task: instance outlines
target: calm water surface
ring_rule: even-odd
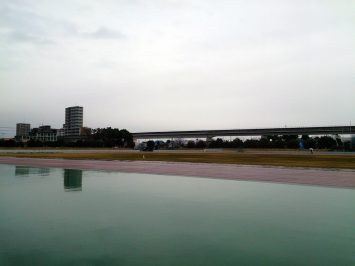
[[[102,172],[0,165],[0,265],[205,265],[355,265],[355,190],[252,182],[155,175]]]

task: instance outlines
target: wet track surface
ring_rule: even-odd
[[[0,160],[0,164],[7,164],[42,167],[52,167],[74,169],[114,171],[132,173],[140,173],[203,177],[211,178],[267,182],[313,185],[334,187],[355,188],[355,171],[351,170],[333,170],[300,168],[273,167],[234,165],[229,164],[193,163],[160,162],[152,161],[115,161],[93,160],[75,160],[53,159],[19,158],[3,157]]]

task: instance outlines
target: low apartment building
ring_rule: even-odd
[[[52,142],[57,141],[57,129],[52,129],[51,126],[47,125],[43,126],[41,126],[37,128],[33,128],[30,132],[30,139],[32,140],[44,142]]]

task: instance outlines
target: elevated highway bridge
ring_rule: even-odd
[[[183,131],[174,131],[142,132],[132,133],[134,140],[143,139],[162,139],[185,138],[206,138],[208,141],[214,137],[233,136],[255,136],[278,135],[334,135],[355,134],[355,126],[325,126],[323,127],[311,127],[269,128],[243,129],[212,130],[205,130]]]

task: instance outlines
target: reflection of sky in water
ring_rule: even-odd
[[[345,189],[226,180],[127,173],[68,170],[51,168],[47,176],[40,175],[43,170],[18,168],[19,172],[29,172],[28,178],[15,178],[16,166],[0,165],[0,265],[191,265],[213,266],[218,265],[309,265],[315,266],[355,265],[355,241],[354,220],[355,192],[351,189]],[[67,193],[67,191],[78,191],[85,181],[85,193]]]

